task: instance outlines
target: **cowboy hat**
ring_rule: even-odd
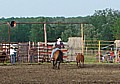
[[[58,39],[57,40],[57,41],[61,41],[61,38],[60,38]]]

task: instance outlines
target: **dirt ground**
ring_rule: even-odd
[[[77,64],[62,64],[60,70],[58,70],[52,69],[52,64],[48,63],[50,64],[30,65],[26,64],[22,65],[0,65],[0,84],[102,84],[120,84],[120,64],[85,64],[85,67],[83,68],[79,68],[75,65]]]

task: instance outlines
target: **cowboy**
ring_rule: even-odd
[[[62,41],[61,42],[61,38],[57,39],[57,42],[55,44],[55,46],[52,51],[51,56],[51,60],[53,58],[54,52],[57,52],[55,51],[62,49],[60,48],[64,48],[64,45]]]
[[[13,46],[11,46],[10,49],[10,60],[12,64],[15,64],[16,56],[15,54],[16,52]]]

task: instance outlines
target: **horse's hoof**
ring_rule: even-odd
[[[53,66],[52,69],[55,69]]]

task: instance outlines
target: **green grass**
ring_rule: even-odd
[[[95,55],[86,55],[84,56],[85,62],[86,63],[95,63],[96,62],[96,58]]]

